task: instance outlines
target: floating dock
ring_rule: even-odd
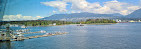
[[[36,38],[43,37],[53,36],[58,35],[67,34],[67,32],[59,33],[58,32],[56,33],[47,34],[34,36],[26,37],[22,37],[15,39],[9,41],[22,41],[23,40]]]

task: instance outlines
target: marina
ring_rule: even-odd
[[[12,26],[10,24],[6,24],[5,27],[6,27],[5,32],[3,31],[0,32],[0,41],[19,41],[27,39],[37,38],[41,37],[45,37],[58,35],[67,34],[69,32],[59,32],[49,33],[45,33],[47,32],[43,30],[35,32],[27,32],[31,30],[29,29],[24,29],[16,30],[15,32],[17,33],[13,33],[15,31],[12,30],[10,30],[10,26]],[[34,36],[24,37],[24,34],[35,34],[36,33],[44,33],[44,35],[38,35]],[[21,28],[27,28],[25,26],[23,27],[23,25]]]

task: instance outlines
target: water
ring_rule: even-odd
[[[79,26],[73,25],[57,26],[41,27],[29,27],[27,28],[32,30],[31,31],[35,32],[41,30],[45,30],[49,32],[60,31],[69,32],[69,34],[61,35],[46,37],[37,38],[21,41],[5,42],[0,42],[0,49],[141,49],[141,23],[118,23],[120,24],[103,25],[91,25]]]

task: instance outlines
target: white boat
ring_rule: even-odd
[[[49,35],[49,33],[47,33],[44,35]]]
[[[46,33],[47,32],[43,30],[39,31],[42,33]]]
[[[22,27],[21,25],[21,28],[25,28],[27,27],[23,25]]]
[[[19,32],[17,33],[19,37],[25,36],[21,34],[23,33],[21,32]]]
[[[20,30],[16,30],[16,32],[26,32],[31,30],[28,29],[24,29]]]
[[[18,27],[18,25],[15,25],[13,26]]]

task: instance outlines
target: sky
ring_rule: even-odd
[[[10,21],[25,20],[36,20],[41,18],[48,17],[54,14],[61,14],[76,13],[87,12],[91,13],[104,14],[108,14],[119,13],[123,15],[127,15],[131,13],[136,10],[141,8],[141,0],[8,0],[5,12],[5,15],[3,17],[3,21]]]

